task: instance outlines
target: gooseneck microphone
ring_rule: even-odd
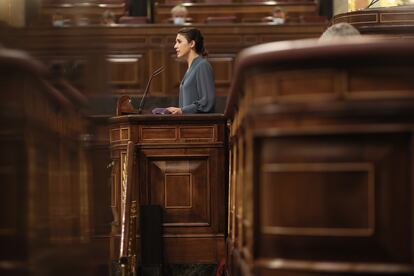
[[[138,109],[138,113],[141,114],[143,109],[146,97],[148,93],[151,82],[154,77],[158,75],[165,70],[165,66],[161,66],[161,67],[157,69],[154,71],[149,79],[147,84],[143,95],[140,102]]]
[[[372,0],[368,6],[367,5],[366,9],[371,7],[371,6],[375,4],[380,0]]]

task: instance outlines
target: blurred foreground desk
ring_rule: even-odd
[[[112,249],[113,257],[117,259],[119,239],[121,232],[116,216],[120,217],[122,198],[122,180],[125,175],[127,142],[132,141],[134,145],[133,174],[132,184],[136,192],[132,196],[132,200],[139,201],[138,205],[161,205],[163,214],[164,263],[214,263],[220,260],[224,255],[225,212],[226,208],[225,199],[227,169],[225,157],[226,147],[226,121],[223,115],[214,114],[204,115],[185,115],[179,116],[157,115],[128,115],[111,118],[110,140],[111,148],[111,157],[114,162],[113,178],[112,202],[115,218],[112,239]],[[137,240],[137,251],[140,255],[138,233]]]
[[[84,108],[86,101],[69,83],[62,87],[57,79],[51,79],[45,67],[31,56],[24,52],[0,47],[0,175],[1,181],[0,208],[0,275],[63,275],[67,272],[72,275],[95,275],[92,271],[98,267],[95,262],[100,254],[94,251],[89,239],[90,228],[88,203],[94,201],[89,192],[91,184],[89,180],[92,172],[88,170],[90,163],[82,138],[86,136],[86,129],[89,123],[85,115]]]
[[[413,41],[361,39],[320,43],[313,41],[300,41],[263,44],[246,49],[238,56],[226,112],[230,122],[230,165],[228,258],[227,262],[231,275],[368,275],[387,274],[391,275],[412,274],[414,270],[413,246],[413,193],[414,83],[411,78],[414,67]]]

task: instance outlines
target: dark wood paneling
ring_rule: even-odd
[[[367,135],[344,135],[274,138],[258,140],[259,145],[258,152],[262,166],[259,176],[258,199],[260,203],[258,232],[264,237],[259,239],[258,256],[269,257],[310,259],[306,256],[314,256],[326,260],[356,260],[364,262],[410,262],[410,246],[405,241],[411,238],[408,230],[410,213],[403,206],[410,205],[409,188],[410,157],[405,150],[410,145],[410,136],[402,134],[388,134],[376,133]],[[301,240],[300,245],[289,244],[292,239]],[[332,253],[330,248],[341,248],[340,252]],[[278,149],[276,155],[272,154],[274,149]],[[392,233],[399,233],[397,238]],[[318,242],[317,248],[313,245]]]
[[[12,30],[0,30],[2,41],[6,46],[25,49],[75,84],[76,87],[86,95],[94,98],[125,94],[134,95],[141,95],[152,72],[162,66],[166,67],[165,71],[153,79],[149,92],[149,96],[177,96],[180,82],[187,68],[186,63],[178,62],[173,46],[178,28],[172,25],[152,25],[146,25],[106,27],[90,26],[79,28],[36,28]],[[327,26],[323,24],[302,25],[298,24],[287,24],[282,26],[262,24],[248,24],[222,25],[194,25],[202,30],[209,55],[208,59],[214,69],[217,94],[221,96],[227,96],[232,78],[235,57],[242,49],[263,42],[318,37]]]
[[[164,211],[163,216],[164,226],[177,227],[206,226],[210,226],[211,223],[210,218],[210,196],[211,184],[208,180],[211,173],[208,166],[209,162],[208,158],[195,156],[191,158],[187,158],[184,156],[173,156],[172,154],[164,157],[153,156],[146,154],[146,158],[149,159],[147,165],[149,169],[147,177],[148,181],[147,185],[150,192],[149,204],[161,205]],[[168,228],[163,231],[168,234]]]
[[[143,205],[158,205],[162,207],[163,219],[164,260],[168,263],[208,263],[217,262],[224,257],[225,217],[225,193],[226,163],[225,154],[226,148],[225,119],[222,115],[206,114],[202,115],[176,116],[162,116],[142,115],[130,117],[124,116],[117,117],[112,119],[111,134],[112,157],[115,163],[120,162],[119,166],[115,165],[114,170],[115,174],[112,205],[119,209],[121,198],[120,194],[125,152],[124,148],[127,141],[133,141],[137,148],[135,164],[136,179],[135,183],[139,192],[133,196]],[[115,227],[112,237],[114,244],[118,239],[119,229]],[[125,139],[121,139],[122,130],[126,132]]]
[[[0,274],[5,275],[62,274],[67,269],[76,274],[85,274],[98,275],[93,272],[97,265],[91,261],[95,253],[89,241],[91,231],[89,201],[91,197],[91,184],[89,180],[90,173],[88,169],[90,164],[82,142],[86,132],[87,119],[81,109],[84,103],[84,98],[76,94],[76,90],[67,83],[66,90],[59,90],[55,83],[48,80],[49,76],[45,67],[25,53],[7,49],[0,49],[0,84],[2,91],[0,98],[0,108],[2,112],[0,118],[2,129],[0,135],[0,173],[3,178],[0,215],[2,222],[0,228]]]
[[[144,71],[146,67],[144,55],[137,55],[114,55],[108,56],[107,60],[109,64],[108,67],[108,71],[109,75],[108,80],[113,86],[113,93],[125,93],[129,91],[137,91],[140,93],[144,93],[145,85],[143,77],[145,76]]]
[[[347,274],[370,275],[374,274],[411,275],[414,270],[412,254],[413,250],[412,211],[413,201],[412,184],[413,98],[414,88],[408,75],[413,67],[412,42],[401,40],[358,38],[358,43],[333,42],[328,44],[300,41],[287,45],[272,43],[255,47],[241,53],[237,60],[226,112],[230,119],[230,157],[228,253],[229,272],[233,275],[343,275]]]
[[[336,15],[333,19],[334,23],[348,22],[357,28],[362,34],[380,34],[398,38],[399,37],[412,38],[414,31],[414,12],[412,5],[404,5],[406,6],[375,8],[365,9]]]

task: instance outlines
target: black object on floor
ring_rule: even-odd
[[[159,276],[163,275],[162,271],[163,263],[163,251],[162,228],[162,211],[161,206],[157,205],[142,205],[140,209],[140,221],[141,243],[141,275],[146,276]]]
[[[217,267],[217,264],[165,264],[164,271],[164,276],[215,276],[215,272]]]

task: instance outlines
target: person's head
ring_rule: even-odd
[[[175,24],[184,24],[185,22],[185,18],[187,17],[188,13],[187,8],[181,4],[177,5],[171,9],[171,15]]]
[[[102,21],[101,19],[102,24],[115,24],[115,16],[113,12],[109,10],[105,10],[102,15]]]
[[[183,28],[178,31],[176,38],[176,41],[174,47],[176,50],[178,58],[187,58],[191,53],[203,56],[207,56],[207,53],[204,47],[204,41],[203,37],[201,33],[198,29],[194,28]]]
[[[52,25],[56,27],[60,27],[64,26],[64,19],[63,15],[59,13],[56,13],[52,15]]]
[[[324,41],[341,38],[348,37],[359,36],[360,32],[355,27],[348,23],[339,23],[329,27],[321,36],[318,41]]]
[[[273,22],[277,24],[281,24],[285,23],[285,21],[286,17],[284,11],[279,7],[275,7],[272,14],[273,20]]]

